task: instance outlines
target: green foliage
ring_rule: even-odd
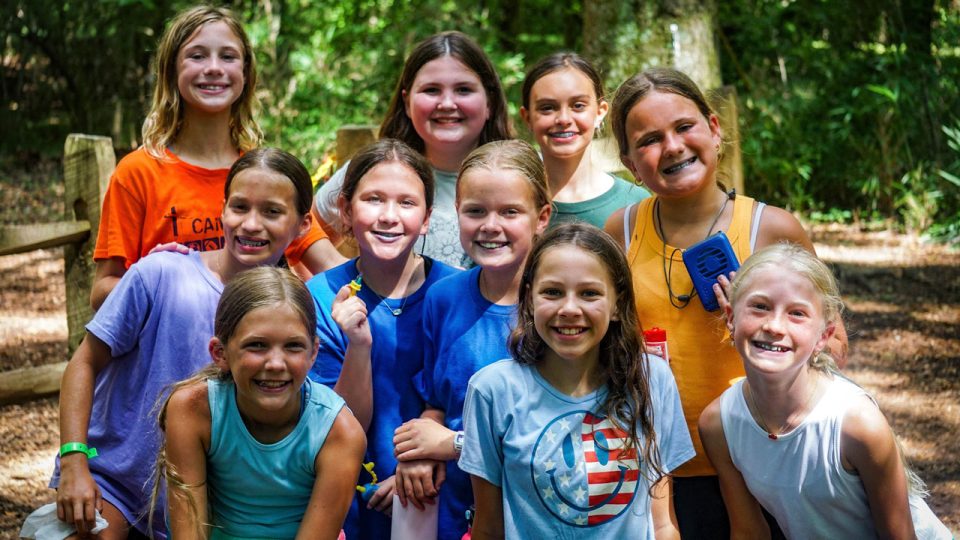
[[[802,211],[819,211],[819,216],[831,214],[823,209],[851,209],[855,217],[885,216],[914,231],[956,219],[960,206],[960,189],[951,182],[950,151],[943,139],[940,122],[960,108],[960,59],[956,46],[960,33],[960,14],[953,4],[931,0],[911,3],[816,0],[777,2],[749,0],[719,3],[721,30],[730,43],[725,60],[725,81],[734,83],[743,99],[741,131],[747,185],[758,197]]]

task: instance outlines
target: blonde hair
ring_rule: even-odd
[[[255,60],[249,39],[238,18],[229,9],[206,6],[198,6],[180,12],[173,18],[160,40],[154,61],[155,84],[151,108],[143,124],[142,131],[143,145],[149,155],[160,160],[166,159],[164,149],[175,140],[182,126],[184,110],[178,87],[178,55],[183,44],[189,40],[198,29],[211,22],[224,22],[242,43],[244,87],[240,97],[231,105],[230,130],[231,141],[237,149],[244,152],[256,147],[262,142],[263,136],[255,117],[259,107],[259,101],[255,93],[257,80]]]
[[[456,197],[459,202],[461,192],[461,181],[465,174],[475,169],[484,169],[490,171],[501,170],[516,171],[526,182],[533,192],[533,200],[537,210],[551,203],[551,197],[543,163],[538,154],[529,143],[521,140],[502,140],[488,143],[473,150],[462,163],[459,171],[456,188]]]
[[[730,303],[734,306],[749,284],[750,276],[760,268],[773,267],[782,270],[792,271],[808,280],[820,296],[825,322],[839,322],[844,307],[835,276],[826,263],[799,245],[785,242],[765,247],[751,255],[740,268],[731,286]],[[927,496],[928,491],[924,482],[910,467],[898,436],[894,435],[894,439],[905,473],[910,492],[922,498]],[[810,367],[833,376],[838,376],[859,387],[861,386],[840,372],[833,357],[825,350],[811,357],[808,363]],[[873,403],[879,407],[874,398],[867,393]]]
[[[217,307],[214,325],[214,334],[225,347],[246,315],[257,309],[281,304],[291,307],[300,318],[311,341],[316,338],[316,313],[313,298],[301,280],[288,269],[264,266],[243,271],[226,284]],[[148,513],[148,529],[152,532],[152,521],[159,499],[161,477],[167,484],[167,497],[184,497],[193,516],[197,516],[197,503],[191,490],[204,484],[187,484],[175,468],[166,460],[165,441],[158,451],[152,476],[153,484]],[[214,380],[232,380],[231,373],[222,370],[215,364],[209,364],[187,379],[174,383],[158,399],[158,423],[161,433],[165,433],[167,408],[170,400],[177,391]],[[199,538],[206,538],[204,528],[207,524],[194,520]]]
[[[798,244],[782,242],[765,247],[752,254],[739,269],[731,286],[730,301],[732,306],[736,304],[748,286],[752,275],[760,268],[774,267],[779,271],[785,270],[792,271],[808,280],[819,295],[826,323],[839,322],[844,307],[836,280],[830,268],[821,260]],[[825,348],[810,358],[809,365],[824,372],[838,372],[836,361]]]

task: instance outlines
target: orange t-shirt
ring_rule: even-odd
[[[169,161],[160,161],[151,156],[142,147],[122,158],[112,176],[104,199],[94,255],[95,260],[122,257],[128,267],[144,256],[158,243],[177,242],[199,251],[215,250],[223,247],[224,242],[221,218],[225,182],[230,169],[207,169],[184,162],[168,151]],[[297,264],[310,245],[327,236],[314,221],[309,231],[291,243],[285,253],[290,265]]]
[[[730,343],[722,312],[706,312],[696,296],[683,310],[672,306],[664,277],[664,267],[669,271],[674,294],[687,293],[693,286],[682,259],[682,251],[668,244],[664,247],[653,225],[654,196],[638,203],[637,220],[630,239],[627,257],[632,273],[639,319],[643,328],[657,327],[666,329],[671,368],[676,380],[685,418],[697,455],[673,472],[676,477],[707,476],[717,474],[703,448],[697,427],[699,417],[704,408],[727,389],[735,378],[744,376],[744,367],[738,352]],[[750,254],[750,237],[754,200],[745,196],[737,196],[733,202],[734,209],[731,223],[725,232],[739,261],[745,260]]]

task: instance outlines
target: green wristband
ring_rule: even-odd
[[[62,457],[68,454],[75,453],[82,453],[86,455],[88,459],[90,459],[98,456],[97,448],[89,448],[86,444],[78,442],[69,442],[62,445],[60,449],[60,456]]]

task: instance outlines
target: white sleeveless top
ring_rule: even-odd
[[[846,410],[866,391],[840,376],[835,376],[829,388],[813,409],[797,428],[772,440],[753,418],[744,399],[741,379],[721,396],[721,420],[732,462],[742,475],[749,490],[762,506],[774,516],[787,538],[877,538],[865,490],[859,476],[843,469],[840,456],[841,429]],[[918,539],[951,539],[952,535],[920,497],[910,494],[909,504]]]

